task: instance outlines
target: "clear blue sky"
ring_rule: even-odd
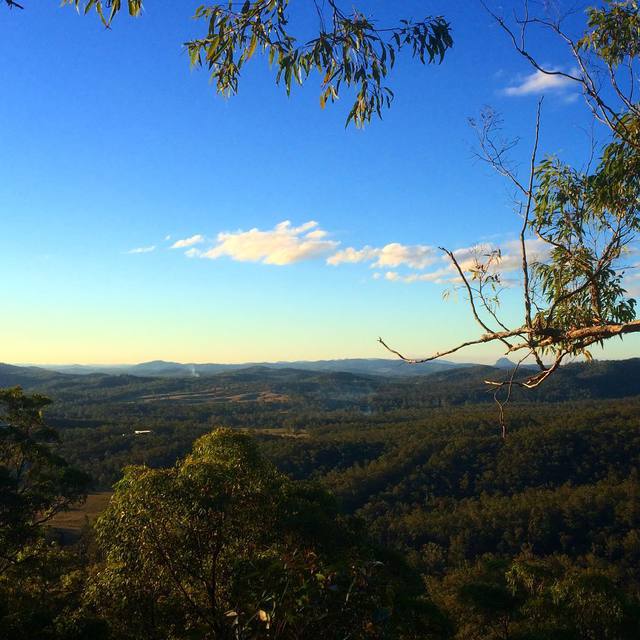
[[[363,131],[343,128],[349,97],[323,111],[319,109],[317,77],[287,98],[261,59],[251,63],[243,73],[239,95],[228,100],[216,95],[204,71],[191,71],[182,43],[200,30],[190,17],[197,2],[149,2],[142,19],[121,18],[106,32],[94,15],[82,17],[54,0],[25,0],[26,11],[0,10],[0,152],[3,156],[0,183],[0,266],[3,276],[0,361],[108,363],[163,359],[225,362],[386,356],[375,341],[379,334],[410,354],[425,354],[477,333],[462,301],[442,301],[443,284],[430,274],[444,266],[430,248],[442,245],[455,249],[481,241],[510,242],[519,222],[509,208],[509,189],[472,157],[473,135],[466,121],[488,103],[503,113],[508,131],[529,140],[538,92],[527,67],[476,1],[361,2],[358,6],[391,23],[398,17],[442,13],[452,22],[456,46],[441,66],[422,67],[403,58],[388,81],[397,96],[393,108]],[[542,150],[578,160],[588,143],[582,128],[590,123],[584,107],[568,87],[546,88]],[[630,340],[607,348],[608,358],[637,355],[640,341]],[[552,43],[539,42],[545,62],[560,66],[569,63]],[[460,356],[461,360],[493,360],[500,352],[479,349]],[[334,255],[353,247],[352,263]],[[190,238],[183,249],[169,247]]]

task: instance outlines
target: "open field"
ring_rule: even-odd
[[[223,402],[246,403],[254,402],[263,403],[286,403],[291,400],[287,395],[266,391],[229,394],[214,388],[214,389],[195,392],[180,392],[153,394],[145,395],[141,396],[139,400],[145,403],[167,401],[177,401],[191,403],[214,402]]]
[[[87,521],[91,524],[106,508],[111,498],[112,492],[108,491],[88,494],[86,501],[82,504],[75,506],[68,511],[57,514],[48,524],[65,541],[69,541],[75,539],[80,533]]]
[[[304,439],[309,438],[310,436],[309,432],[303,429],[300,429],[293,432],[286,428],[275,427],[277,428],[239,428],[238,431],[252,435],[264,435],[281,438]]]

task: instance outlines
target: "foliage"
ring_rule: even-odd
[[[632,194],[621,194],[629,188],[612,177],[609,169],[605,167],[590,175],[578,172],[554,158],[548,158],[538,166],[538,187],[535,197],[535,207],[532,225],[537,235],[552,247],[549,261],[536,263],[535,270],[540,282],[541,293],[551,304],[548,310],[539,312],[536,318],[543,326],[568,331],[576,328],[596,325],[631,322],[635,317],[635,299],[626,298],[622,282],[623,273],[614,267],[621,257],[623,249],[640,225]],[[573,354],[583,352],[586,346],[580,341],[571,341],[562,346]],[[608,197],[607,191],[615,192],[615,201]]]
[[[74,605],[78,606],[78,597],[83,585],[79,577],[81,569],[74,555],[61,552],[57,546],[46,539],[43,525],[57,513],[84,497],[89,477],[69,465],[52,449],[60,444],[57,432],[46,425],[42,411],[51,401],[39,394],[25,395],[19,387],[0,390],[0,535],[0,637],[21,640],[36,637],[57,638],[57,617],[62,612],[63,622]]]
[[[574,640],[614,638],[624,640],[636,637],[640,627],[640,610],[636,602],[616,586],[616,580],[612,572],[593,566],[575,566],[566,556],[556,555],[541,559],[524,552],[511,561],[488,555],[470,566],[439,580],[433,580],[431,586],[438,599],[460,622],[456,636],[460,639],[483,638],[494,640],[513,638],[532,640],[555,638]]]
[[[388,350],[413,363],[430,361],[475,344],[501,343],[507,354],[514,354],[519,361],[504,380],[488,380],[499,408],[501,426],[505,435],[504,406],[512,397],[513,386],[534,389],[554,374],[567,356],[581,355],[591,360],[590,345],[602,344],[608,339],[640,331],[640,321],[636,320],[636,300],[628,296],[624,286],[624,255],[640,229],[640,109],[634,86],[640,63],[638,43],[640,5],[636,0],[608,1],[586,10],[585,32],[576,40],[563,28],[562,19],[550,19],[549,12],[534,16],[525,2],[525,14],[511,26],[505,18],[493,16],[511,40],[515,49],[538,74],[562,78],[581,90],[595,122],[605,126],[605,142],[594,145],[580,170],[551,154],[538,161],[542,99],[539,101],[528,175],[522,178],[507,157],[517,142],[502,138],[500,116],[486,109],[479,120],[471,120],[479,138],[479,157],[491,165],[515,190],[515,211],[522,219],[516,263],[520,267],[522,290],[522,320],[515,327],[499,314],[499,295],[503,288],[499,250],[481,251],[485,255],[461,263],[453,252],[443,248],[451,260],[469,302],[471,314],[484,334],[426,358],[409,359],[380,341]],[[552,33],[572,56],[576,68],[568,72],[541,64],[528,46],[528,32],[535,27]],[[528,370],[518,378],[520,364],[528,359],[534,363],[538,371]],[[532,256],[531,244],[536,245],[537,256]],[[593,158],[599,150],[599,159],[594,166]]]
[[[46,640],[81,640],[88,637],[94,640],[106,640],[106,626],[103,621],[86,614],[82,608],[82,595],[85,587],[86,573],[92,561],[90,554],[80,547],[62,548],[52,540],[42,539],[22,550],[17,562],[13,563],[0,578],[0,637],[4,640],[31,640],[35,638]]]
[[[171,469],[128,468],[116,488],[111,504],[97,524],[98,543],[105,556],[86,597],[109,620],[115,637],[172,638],[214,637],[219,638],[315,638],[321,631],[330,637],[392,637],[394,594],[402,583],[392,577],[387,566],[372,556],[357,534],[339,516],[328,494],[313,486],[289,481],[259,455],[255,445],[246,435],[220,429],[196,441],[193,452]]]
[[[59,374],[45,380],[64,395],[55,423],[62,427],[64,454],[100,474],[120,474],[123,464],[145,458],[160,468],[128,467],[97,530],[100,553],[91,552],[91,535],[79,546],[62,548],[39,534],[0,578],[1,630],[8,639],[61,638],[204,637],[218,624],[215,637],[316,637],[322,635],[397,638],[585,638],[623,640],[637,636],[640,551],[640,442],[638,398],[559,402],[571,388],[618,393],[620,380],[629,378],[628,392],[633,392],[636,362],[565,367],[546,387],[545,402],[514,407],[509,440],[502,442],[482,406],[463,405],[470,373],[463,370],[385,385],[380,401],[362,403],[352,391],[363,383],[358,377],[340,376],[351,405],[314,404],[319,397],[336,393],[335,378],[302,373],[255,376],[245,372],[193,381],[122,379],[120,386],[109,376],[78,378]],[[234,394],[270,380],[289,397],[302,393],[296,403],[262,406],[162,403],[146,414],[132,399],[158,386],[164,394],[174,385],[214,385],[219,378]],[[255,439],[236,430],[219,430],[200,439],[188,454],[191,439],[209,430],[212,410],[254,430]],[[121,436],[131,425],[151,427],[154,433],[145,441]],[[281,425],[286,420],[302,433],[270,432],[263,427]],[[215,607],[211,607],[211,576],[216,574]],[[437,406],[449,398],[455,406]]]
[[[229,95],[237,93],[242,68],[257,52],[261,52],[276,69],[276,84],[282,83],[289,95],[293,84],[302,85],[312,72],[317,72],[321,79],[320,106],[337,100],[343,87],[354,88],[356,97],[345,122],[363,126],[376,114],[382,118],[382,110],[390,106],[395,94],[383,82],[393,68],[397,56],[403,49],[409,49],[413,58],[424,64],[443,61],[446,51],[453,46],[450,24],[443,17],[428,17],[420,21],[402,20],[399,26],[379,29],[374,19],[355,9],[350,14],[343,11],[335,0],[321,4],[307,0],[306,10],[318,14],[318,34],[303,40],[292,26],[289,11],[289,0],[248,0],[243,3],[228,2],[200,6],[193,17],[206,25],[205,35],[185,43],[192,65],[208,69],[219,93]],[[63,0],[63,4],[71,4],[85,13],[95,9],[105,26],[110,27],[115,17],[123,8],[120,0]],[[139,16],[143,9],[143,0],[130,0],[126,7],[131,16]]]
[[[19,387],[0,391],[0,406],[4,409],[0,416],[0,575],[13,563],[24,560],[26,546],[39,536],[42,524],[72,503],[82,499],[87,485],[88,477],[69,465],[52,450],[59,441],[57,433],[45,424],[43,410],[50,402],[47,398],[38,394],[26,396]]]
[[[629,325],[635,318],[636,300],[627,297],[623,284],[624,271],[620,261],[626,248],[635,238],[640,228],[640,136],[640,111],[636,102],[632,85],[623,85],[622,75],[633,77],[638,59],[637,37],[640,20],[640,5],[635,0],[623,2],[606,2],[603,7],[588,9],[587,29],[579,42],[568,41],[580,72],[576,78],[595,117],[608,126],[611,138],[602,148],[600,159],[595,169],[578,170],[554,157],[548,157],[536,167],[531,226],[536,235],[549,247],[549,258],[534,265],[534,278],[538,279],[541,296],[546,306],[538,310],[533,323],[538,327],[537,343],[560,359],[566,354],[588,354],[587,347],[608,337],[595,331],[581,336],[578,330],[609,325]],[[614,97],[610,98],[594,81],[600,65],[607,69]],[[550,342],[548,337],[553,331],[565,337]],[[562,35],[561,25],[557,23],[549,26]]]

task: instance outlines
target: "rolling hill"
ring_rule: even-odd
[[[313,370],[291,367],[263,365],[194,376],[168,375],[169,368],[163,368],[164,375],[134,375],[130,373],[62,373],[36,367],[22,367],[0,364],[0,387],[19,385],[29,390],[42,392],[57,400],[70,400],[82,402],[197,402],[222,401],[239,397],[281,397],[295,403],[312,402],[316,408],[339,405],[356,409],[364,407],[386,409],[395,406],[438,406],[480,403],[493,401],[491,390],[483,381],[505,379],[509,372],[501,366],[454,366],[420,375],[385,375],[324,369]],[[540,389],[527,392],[514,389],[514,400],[523,399],[535,402],[553,402],[571,400],[617,398],[640,395],[640,357],[627,360],[569,364],[563,367]],[[155,371],[152,366],[137,371]]]

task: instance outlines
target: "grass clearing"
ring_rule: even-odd
[[[112,491],[105,491],[87,495],[86,502],[74,506],[67,511],[59,513],[49,522],[49,526],[61,539],[64,542],[72,541],[76,539],[87,522],[93,523],[98,516],[107,508],[112,495]]]

